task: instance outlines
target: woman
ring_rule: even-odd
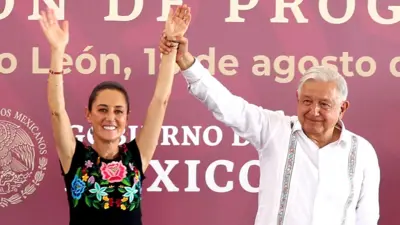
[[[104,82],[95,87],[89,99],[89,103],[86,112],[86,117],[92,128],[94,143],[90,146],[86,146],[75,138],[71,127],[70,120],[66,111],[63,89],[63,56],[69,39],[68,22],[64,21],[60,28],[52,9],[41,13],[40,25],[51,46],[51,63],[48,81],[48,103],[50,108],[53,133],[67,191],[70,211],[70,225],[85,224],[97,225],[101,224],[114,225],[141,225],[141,204],[142,182],[145,177],[144,174],[155,151],[158,141],[174,77],[174,68],[177,50],[177,45],[173,46],[174,50],[168,55],[162,57],[159,74],[154,95],[150,104],[144,124],[139,135],[131,142],[119,146],[120,137],[127,126],[128,117],[130,110],[129,97],[124,87],[115,82]],[[190,9],[185,5],[177,8],[175,12],[171,9],[165,25],[165,32],[169,39],[173,40],[185,34],[191,19]]]

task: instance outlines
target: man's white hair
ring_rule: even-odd
[[[299,96],[302,88],[302,87],[306,81],[311,80],[326,82],[334,82],[336,85],[337,90],[339,94],[339,101],[343,101],[347,100],[348,94],[348,88],[347,83],[343,76],[339,73],[333,69],[326,66],[313,66],[305,72],[299,82],[298,89]]]

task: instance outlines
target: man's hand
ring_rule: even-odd
[[[181,70],[185,70],[189,68],[194,62],[194,57],[189,53],[188,48],[188,39],[184,37],[180,36],[178,36],[174,42],[178,42],[178,50],[176,58],[176,61],[179,66]],[[163,32],[159,45],[159,49],[161,53],[166,55],[170,53],[174,44],[172,41],[168,41],[164,32]]]
[[[161,53],[166,55],[170,53],[172,50],[172,46],[174,46],[174,43],[166,38],[166,34],[163,32],[159,45],[159,49]],[[178,62],[180,57],[181,58],[184,54],[188,52],[188,42],[187,38],[180,36],[178,36],[174,42],[178,42],[179,43],[177,55],[177,60]]]

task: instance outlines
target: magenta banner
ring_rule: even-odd
[[[47,102],[47,83],[50,49],[38,23],[39,9],[54,8],[59,19],[69,20],[70,40],[65,57],[66,73],[64,79],[67,110],[77,139],[90,143],[94,141],[84,114],[90,93],[97,83],[107,80],[114,80],[122,83],[127,89],[131,98],[132,112],[129,118],[129,126],[121,142],[133,140],[141,127],[154,90],[160,59],[158,44],[170,6],[186,3],[191,7],[192,21],[187,34],[190,52],[197,56],[216,78],[234,93],[257,105],[274,110],[283,110],[287,114],[296,114],[296,88],[302,72],[313,65],[329,65],[345,76],[349,86],[350,107],[344,119],[346,128],[364,137],[373,144],[378,155],[382,176],[380,193],[381,225],[400,225],[398,204],[400,197],[397,188],[400,184],[400,154],[398,145],[400,120],[397,114],[400,109],[400,28],[400,2],[393,0],[375,0],[361,1],[351,0],[287,1],[283,0],[267,1],[252,0],[242,1],[189,0],[184,2],[177,0],[146,1],[142,0],[103,0],[72,1],[62,0],[26,1],[6,0],[0,2],[0,28],[2,32],[0,47],[0,225],[67,225],[69,216],[67,197],[56,150],[54,145]],[[159,224],[166,225],[252,225],[256,216],[259,173],[258,156],[255,149],[231,130],[215,120],[210,112],[188,92],[186,83],[176,66],[177,73],[158,148],[146,174],[143,192],[143,223],[147,225]],[[1,166],[10,156],[21,165],[21,170],[13,171]],[[13,127],[14,137],[9,138],[8,127]]]

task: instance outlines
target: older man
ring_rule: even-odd
[[[364,138],[346,129],[342,119],[349,106],[347,99],[348,91],[346,80],[337,72],[325,67],[314,67],[308,70],[301,79],[297,91],[297,116],[284,115],[282,111],[272,111],[249,103],[242,98],[233,94],[225,87],[194,57],[188,51],[188,42],[186,38],[181,38],[177,62],[189,86],[189,92],[209,109],[217,120],[232,128],[234,132],[251,143],[258,152],[260,163],[260,176],[258,209],[255,225],[377,225],[379,218],[379,198],[380,170],[376,153],[372,145]],[[168,40],[161,38],[160,49],[165,55],[169,53]]]

